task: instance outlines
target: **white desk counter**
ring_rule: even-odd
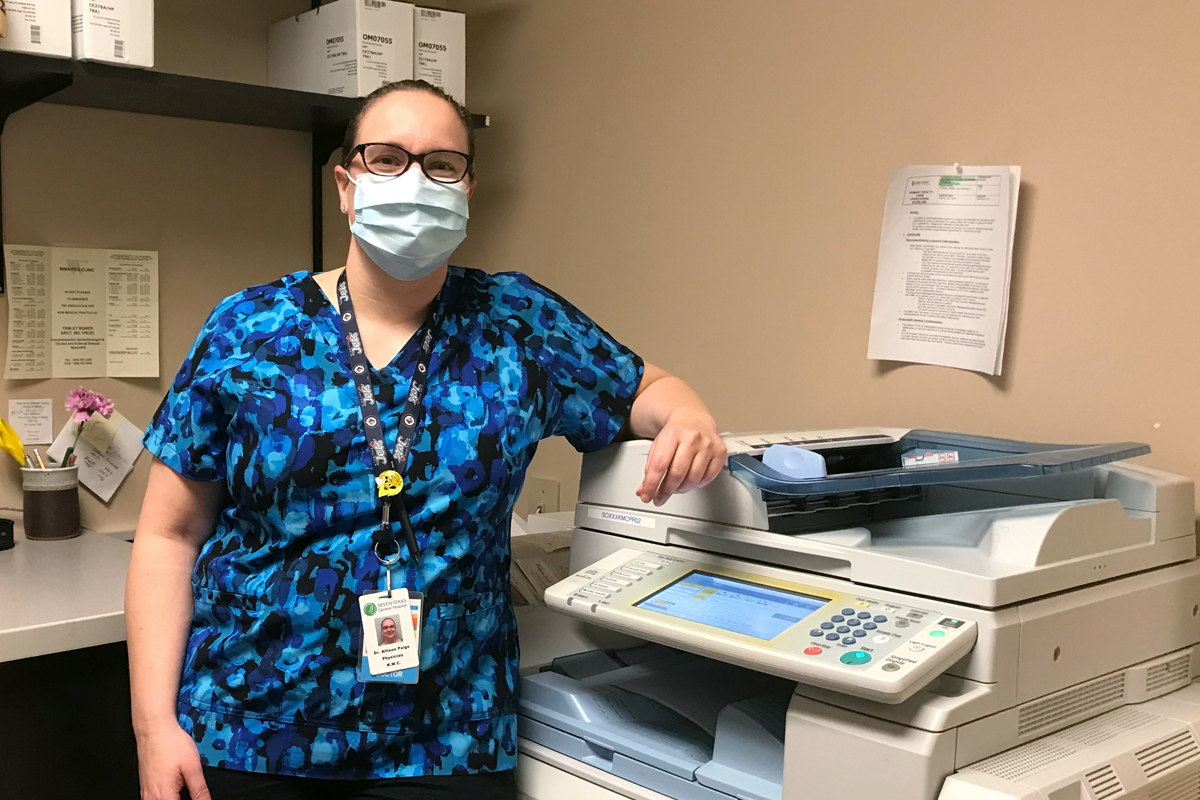
[[[6,513],[17,518],[15,548],[0,552],[0,662],[4,662],[124,641],[124,589],[132,546],[118,534],[104,534],[87,531],[74,539],[55,541],[29,541],[24,535],[18,514]],[[607,646],[628,646],[632,639],[588,626],[542,606],[516,608],[522,643],[522,673],[535,672],[557,656]]]
[[[125,583],[132,545],[118,536],[85,531],[80,537],[59,541],[29,541],[24,535],[17,516],[16,547],[0,552],[0,662],[10,661],[122,641],[126,639],[123,608]]]

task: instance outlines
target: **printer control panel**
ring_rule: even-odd
[[[947,616],[939,611],[902,605],[869,597],[856,596],[848,606],[840,609],[830,608],[823,619],[815,620],[808,633],[810,640],[803,653],[809,657],[833,659],[850,667],[864,667],[877,662],[884,672],[898,672],[917,665],[925,654],[937,649],[952,632],[962,628],[967,621]]]
[[[901,703],[969,651],[976,640],[976,624],[924,604],[903,603],[890,594],[861,594],[853,583],[822,578],[819,585],[790,581],[791,573],[742,561],[731,569],[728,558],[702,562],[625,548],[556,584],[546,591],[547,606],[653,641],[803,682],[887,703]]]

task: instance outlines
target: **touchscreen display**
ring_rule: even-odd
[[[828,603],[830,599],[775,588],[701,572],[694,571],[637,603],[635,607],[765,640],[771,639]]]

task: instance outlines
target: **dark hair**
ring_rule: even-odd
[[[441,99],[448,103],[453,109],[466,130],[468,141],[468,154],[473,161],[475,153],[475,134],[470,112],[442,89],[424,80],[416,79],[407,79],[382,85],[364,98],[350,119],[342,146],[343,167],[349,166],[348,157],[355,146],[361,122],[366,113],[375,102],[386,96],[398,91],[421,91]],[[473,176],[473,165],[467,173]]]

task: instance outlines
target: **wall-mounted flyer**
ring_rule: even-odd
[[[1013,245],[1021,167],[912,166],[897,170],[890,185],[881,237],[867,358],[941,365],[996,375],[1001,373],[1007,322]]]
[[[159,377],[159,337],[158,258],[157,252],[12,245],[3,246],[9,284],[9,329],[5,379],[22,379],[118,377]]]

